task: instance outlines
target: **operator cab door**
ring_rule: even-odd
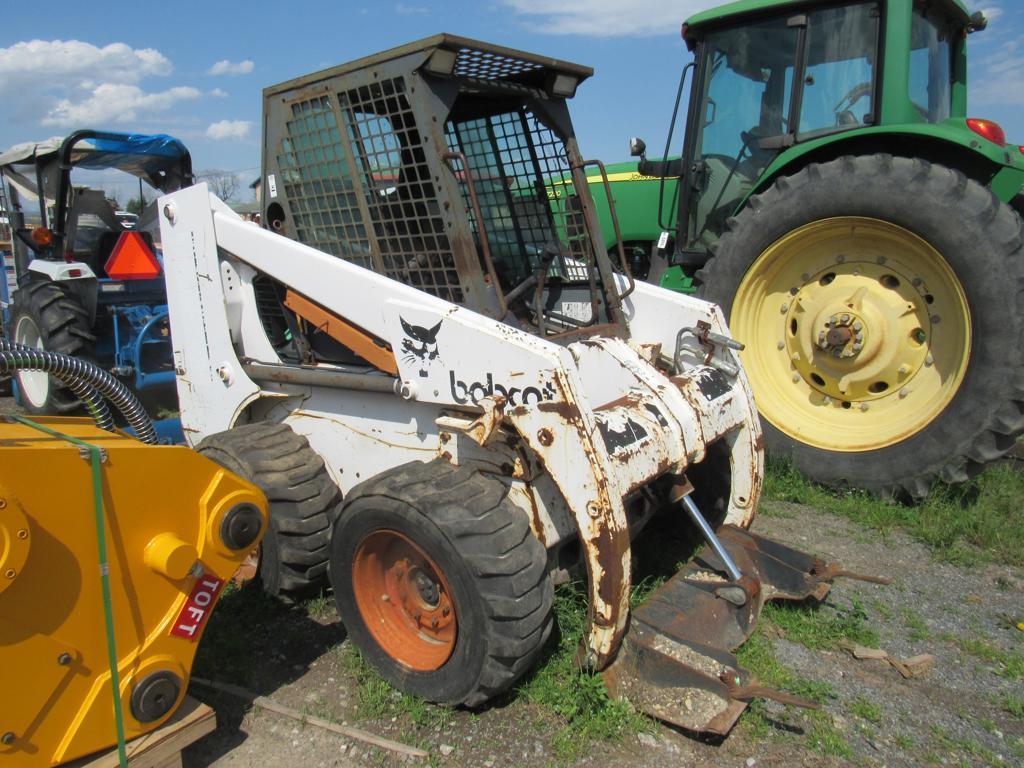
[[[681,208],[686,234],[681,249],[703,255],[724,230],[725,222],[754,188],[759,178],[782,150],[796,143],[875,123],[877,57],[880,22],[877,2],[823,8],[804,14],[779,16],[710,31],[699,41],[697,77],[691,100],[685,155],[694,159],[685,164]]]

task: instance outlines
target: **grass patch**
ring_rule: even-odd
[[[906,752],[915,749],[916,743],[913,738],[905,734],[897,734],[894,738],[894,743],[902,750]]]
[[[835,697],[835,691],[828,683],[801,678],[786,667],[777,659],[771,639],[766,635],[766,618],[762,614],[762,620],[752,636],[737,652],[739,664],[748,669],[765,685],[790,692],[820,704]],[[810,724],[806,734],[806,743],[808,747],[825,755],[853,758],[853,752],[841,731],[835,726],[831,715],[825,711],[805,710],[804,714]],[[755,699],[743,716],[743,723],[752,739],[760,741],[771,737],[777,733],[777,728],[768,717],[763,700]]]
[[[837,648],[842,641],[848,641],[869,647],[877,647],[879,643],[878,633],[868,624],[868,616],[862,602],[854,596],[848,607],[837,608],[834,612],[803,603],[779,602],[769,602],[764,607],[761,621],[768,620],[783,630],[787,639],[813,650],[831,650]]]
[[[304,602],[303,606],[310,617],[316,619],[322,619],[331,614],[332,608],[332,602],[325,592],[321,592],[319,595]]]
[[[551,743],[558,760],[570,762],[591,747],[593,741],[619,741],[625,736],[654,730],[653,721],[637,711],[626,701],[610,698],[601,677],[581,671],[576,662],[576,652],[582,637],[586,615],[586,597],[578,585],[558,587],[555,596],[555,610],[560,634],[557,645],[548,659],[517,686],[517,693],[523,699],[557,716],[561,724]],[[655,587],[642,582],[636,589],[649,591]]]
[[[907,635],[907,640],[911,642],[917,642],[929,638],[931,633],[923,619],[917,614],[909,608],[901,608],[901,614],[904,624],[909,631]]]
[[[859,696],[848,703],[848,709],[850,713],[867,721],[873,724],[877,724],[881,722],[882,718],[882,711],[879,706],[871,702],[862,696]]]
[[[456,717],[455,712],[451,708],[434,704],[414,695],[399,692],[383,679],[377,671],[367,663],[358,649],[351,642],[340,645],[338,652],[339,662],[344,671],[353,678],[356,684],[356,717],[363,720],[371,720],[394,717],[407,717],[414,730],[422,730],[449,727]]]
[[[997,697],[996,704],[1004,711],[1009,714],[1014,718],[1020,720],[1024,720],[1024,698],[1008,693],[1004,693]]]
[[[993,666],[995,674],[1001,677],[1018,680],[1024,678],[1024,654],[1014,651],[1005,651],[994,646],[981,639],[971,639],[955,638],[955,643],[960,649],[976,658]]]
[[[992,465],[970,482],[954,488],[941,486],[926,500],[916,505],[887,502],[860,491],[837,491],[820,486],[806,479],[789,463],[770,462],[765,483],[765,497],[770,500],[804,504],[850,519],[884,534],[896,529],[902,530],[931,547],[939,559],[961,564],[991,561],[1024,566],[1024,509],[1019,500],[1024,497],[1024,474],[1007,464]]]

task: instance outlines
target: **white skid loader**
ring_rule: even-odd
[[[461,38],[442,35],[265,90],[264,221],[277,233],[243,221],[201,184],[161,198],[161,223],[182,424],[191,445],[264,488],[272,506],[258,571],[266,590],[280,592],[320,586],[328,573],[347,632],[364,654],[397,687],[441,703],[477,705],[506,689],[534,663],[552,628],[553,582],[577,571],[586,579],[590,610],[580,658],[641,708],[687,728],[726,733],[753,695],[782,695],[759,688],[731,653],[750,635],[765,599],[823,597],[836,568],[746,532],[757,507],[764,466],[754,401],[719,308],[712,304],[634,281],[599,248],[595,212],[565,103],[591,69]],[[658,515],[682,519],[709,544],[630,619],[632,540]]]

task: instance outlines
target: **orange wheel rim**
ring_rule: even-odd
[[[458,624],[449,586],[441,570],[430,556],[401,533],[390,530],[378,530],[365,537],[357,547],[353,564],[352,577],[354,596],[364,623],[378,645],[392,658],[412,670],[426,672],[440,668],[452,654],[456,643]]]

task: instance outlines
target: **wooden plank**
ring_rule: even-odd
[[[198,678],[192,678],[191,682],[203,686],[227,693],[238,698],[250,701],[261,708],[303,723],[311,725],[388,750],[412,757],[427,758],[429,754],[424,750],[359,729],[334,723],[314,716],[304,714],[267,697],[260,696],[243,688],[229,684]]]
[[[151,732],[135,739],[127,744],[128,761],[131,768],[168,768],[180,765],[180,754],[183,749],[216,729],[216,716],[213,709],[187,695],[178,711],[163,725]],[[67,764],[64,768],[117,768],[119,764],[117,748],[107,752],[83,758]]]

